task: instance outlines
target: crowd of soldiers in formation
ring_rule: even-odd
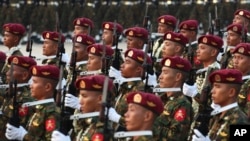
[[[158,141],[165,140],[176,141],[189,140],[196,141],[229,140],[230,125],[248,125],[250,118],[250,110],[249,106],[250,98],[250,82],[249,78],[250,68],[250,46],[247,32],[250,21],[250,11],[243,9],[236,9],[232,15],[233,19],[231,23],[226,26],[226,40],[223,41],[224,36],[219,29],[216,36],[212,30],[198,37],[199,21],[191,19],[180,21],[173,15],[160,15],[157,19],[157,40],[152,40],[150,34],[150,22],[145,18],[143,26],[137,26],[126,28],[119,22],[110,21],[101,23],[102,34],[101,43],[96,42],[91,33],[95,25],[91,18],[81,17],[73,19],[72,54],[66,54],[64,47],[65,37],[60,31],[46,30],[42,32],[43,44],[42,54],[45,58],[38,58],[32,55],[32,43],[28,35],[27,50],[30,56],[23,56],[19,44],[26,31],[23,24],[11,22],[3,24],[3,43],[9,50],[5,52],[0,52],[1,67],[0,126],[0,140],[15,140],[34,141],[39,140],[66,141],[109,140]],[[118,39],[123,33],[126,38],[126,49],[124,54],[119,47]],[[41,64],[37,62],[42,59]]]

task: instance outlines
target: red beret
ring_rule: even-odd
[[[223,45],[223,41],[220,37],[213,35],[204,35],[200,37],[199,36],[198,43],[202,43],[216,48],[219,49],[221,49]]]
[[[232,24],[228,26],[227,27],[227,31],[230,30],[240,35],[242,35],[242,25],[240,24],[233,23],[235,24]],[[247,33],[247,29],[245,27],[244,29],[244,33]]]
[[[125,57],[129,57],[137,62],[141,64],[143,64],[144,60],[145,53],[143,53],[145,52],[139,49],[133,48],[129,48],[131,49],[127,49],[125,53]],[[147,55],[147,62],[148,64],[152,64],[152,62],[151,58]]]
[[[158,115],[159,115],[163,112],[164,108],[162,100],[157,96],[151,93],[142,92],[138,91],[139,92],[132,92],[127,95],[127,103],[134,103],[140,105],[153,112],[157,114]]]
[[[113,31],[115,26],[116,26],[116,33],[118,34],[122,34],[123,28],[119,23],[109,22],[105,22],[102,24],[102,28],[105,29]]]
[[[197,30],[198,28],[198,21],[196,20],[187,20],[182,22],[181,22],[179,26],[179,29],[193,30]]]
[[[48,79],[59,80],[59,75],[60,71],[58,67],[54,65],[46,65],[40,66],[34,65],[36,66],[32,66],[31,69],[31,74],[34,76],[46,78]]]
[[[133,28],[129,28],[125,31],[125,35],[127,36],[136,37],[146,40],[148,40],[148,32],[145,28],[139,27],[131,27]]]
[[[242,79],[242,74],[239,70],[233,69],[220,69],[222,70],[217,70],[213,72],[213,73],[209,75],[209,81],[212,83],[216,82],[219,83],[234,83],[238,84],[237,83],[241,84],[243,82]]]
[[[8,24],[4,24],[3,27],[4,31],[5,31],[18,35],[23,36],[26,30],[24,26],[22,24],[16,23],[6,23]]]
[[[103,88],[105,79],[105,75],[93,75],[89,76],[85,76],[78,79],[75,83],[75,85],[77,89],[86,90],[99,91],[103,91]],[[113,83],[111,79],[109,79],[108,84],[108,90],[111,91],[112,91],[113,87]]]
[[[188,71],[190,71],[192,67],[190,62],[189,61],[178,56],[174,56],[176,57],[167,57],[163,59],[162,60],[161,62],[162,66],[170,67],[171,68],[176,69],[187,72]]]
[[[168,40],[179,43],[180,44],[184,46],[186,46],[187,42],[188,44],[188,39],[181,34],[179,33],[172,32],[170,31],[171,32],[166,32],[164,35],[164,40]]]
[[[10,65],[12,63],[15,65],[22,67],[26,69],[28,69],[33,66],[37,64],[35,60],[32,58],[24,56],[10,56],[8,59],[8,64]]]
[[[81,18],[76,18],[73,22],[74,25],[82,26],[87,27],[91,27],[92,30],[94,27],[93,21],[88,18],[83,18],[85,17]]]
[[[7,56],[6,55],[4,52],[0,51],[0,62],[5,62]]]
[[[89,46],[90,45],[94,44],[95,42],[94,38],[88,35],[82,34],[77,34],[75,38],[75,42],[77,43],[81,43],[81,44]]]
[[[58,42],[59,40],[59,33],[57,32],[49,31],[45,31],[42,33],[43,39],[48,39]],[[64,43],[65,42],[65,38],[61,33],[61,43]]]
[[[170,15],[163,15],[159,17],[158,18],[158,23],[161,23],[174,27],[176,26],[177,20],[174,16]]]
[[[235,53],[239,53],[245,55],[245,56],[249,56],[250,58],[250,44],[248,43],[239,43],[235,48],[233,52],[233,55]]]
[[[244,17],[248,19],[249,21],[250,19],[250,11],[243,9],[239,9],[233,14],[235,15],[239,15]]]
[[[103,48],[105,48],[106,52],[105,55],[108,56],[112,56],[114,52],[112,48],[106,46],[101,44],[96,43],[94,44],[93,44],[87,47],[88,54],[89,53],[99,56],[102,56],[103,52]]]

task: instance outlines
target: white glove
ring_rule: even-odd
[[[157,84],[157,75],[156,77],[155,73],[152,75],[148,74],[148,81],[147,85],[152,86],[154,86],[154,88]],[[142,81],[145,83],[147,83],[145,81],[147,80]]]
[[[52,132],[52,136],[51,141],[71,141],[70,137],[68,136],[66,136],[60,132],[55,130],[55,131]]]
[[[68,55],[65,53],[63,53],[62,56],[62,62],[65,62],[67,64],[69,61],[70,60]]]
[[[59,83],[57,84],[56,89],[56,90],[63,89],[63,88],[66,84],[66,81],[64,77],[61,82],[61,84]],[[62,86],[59,86],[60,85]]]
[[[209,137],[207,136],[205,137],[199,130],[195,129],[194,130],[194,135],[192,137],[192,141],[211,141]]]
[[[66,94],[65,97],[65,101],[64,106],[69,107],[71,108],[80,110],[80,103],[79,98],[74,96],[75,95],[70,94]]]
[[[112,77],[117,78],[121,77],[121,72],[113,67],[111,65],[109,72],[109,77]]]
[[[108,116],[109,120],[113,122],[118,123],[121,117],[121,115],[119,115],[113,107],[110,107],[108,112]]]
[[[183,89],[183,94],[190,97],[195,97],[198,93],[196,82],[193,86],[192,84],[192,86],[185,83],[184,82]]]
[[[23,140],[24,137],[27,132],[22,126],[19,126],[19,128],[16,127],[11,125],[12,124],[7,123],[7,126],[5,135],[7,139],[12,140]]]

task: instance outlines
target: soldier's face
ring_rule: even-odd
[[[58,44],[55,42],[51,40],[47,39],[45,39],[43,45],[43,55],[48,56],[56,55],[57,53],[58,48]]]
[[[229,29],[227,36],[227,45],[230,46],[235,46],[241,42],[241,36],[238,34],[230,30]]]
[[[128,104],[128,109],[124,116],[125,116],[125,121],[126,129],[129,131],[135,131],[140,130],[143,126],[143,124],[148,124],[145,122],[146,114],[144,114],[148,111],[147,110],[141,106],[137,104],[131,103]]]
[[[239,15],[235,15],[233,21],[233,23],[242,24],[240,25],[246,24],[245,22],[245,18],[244,17]],[[245,26],[246,26],[247,25],[245,25]]]
[[[220,83],[215,82],[213,85],[211,92],[212,96],[211,94],[211,98],[214,103],[219,105],[222,106],[222,107],[227,105],[230,104],[231,101],[227,101],[232,98],[229,98],[233,96],[230,94],[229,93],[232,88],[232,86],[231,88],[228,84]]]
[[[214,58],[213,56],[214,56],[212,52],[216,51],[214,49],[214,48],[202,43],[201,43],[197,45],[199,46],[198,47],[196,51],[197,55],[197,59],[200,61],[205,62],[210,60]]]
[[[88,55],[87,70],[90,71],[94,71],[98,70],[102,68],[102,60],[100,56],[97,56],[92,54],[88,54]]]
[[[79,97],[81,108],[80,106],[82,113],[96,112],[94,111],[96,111],[100,108],[101,100],[102,98],[100,92],[93,91],[81,90],[80,89]]]
[[[163,33],[163,34],[169,31],[173,31],[173,27],[167,25],[162,23],[158,23],[158,29],[157,27],[158,33]]]
[[[176,46],[174,42],[167,40],[165,40],[163,44],[164,44],[163,48],[162,49],[162,58],[174,56],[176,51]]]
[[[105,29],[103,30],[102,39],[104,44],[110,46],[112,46],[113,40],[113,32],[109,30]]]
[[[135,37],[127,36],[127,41],[126,39],[127,45],[127,49],[133,48],[142,49],[143,47],[143,43],[140,39]]]
[[[136,77],[140,77],[142,72],[142,67],[138,64],[140,63],[138,63],[132,59],[128,57],[126,57],[123,64],[121,66],[121,75],[126,78]]]
[[[12,79],[18,80],[16,81],[19,83],[23,83],[28,79],[29,75],[27,71],[28,70],[26,70],[23,68],[16,65],[13,65],[13,72],[12,72],[13,74]],[[6,79],[7,83],[9,83],[11,78],[10,69],[8,69],[8,71],[6,73]]]
[[[195,34],[195,32],[193,31],[182,29],[180,29],[180,33],[189,40],[192,38],[194,38]]]
[[[9,48],[16,46],[19,41],[19,40],[18,36],[13,34],[9,32],[6,32],[5,30],[4,35],[3,44]]]
[[[75,25],[74,28],[74,32],[73,30],[74,36],[81,33],[82,34],[88,35],[89,34],[89,30],[88,27],[86,27]]]
[[[163,66],[165,67],[162,67],[162,71],[159,77],[159,84],[160,88],[169,88],[173,87],[176,81],[176,73],[174,69],[167,67]]]
[[[82,61],[88,58],[88,56],[87,47],[84,45],[79,43],[75,43],[74,49],[77,53],[77,56],[76,61]]]
[[[249,60],[250,62],[250,57],[237,53],[234,53],[233,56],[233,65],[234,69],[236,69],[242,72],[243,74],[244,75],[248,74],[250,71],[250,67]]]
[[[50,89],[52,89],[51,84],[50,84],[45,81],[45,78],[38,77],[36,76],[32,76],[32,82],[30,86],[30,88],[31,96],[36,99],[39,100],[46,98],[47,98],[48,94],[49,91],[53,91]],[[50,95],[52,95],[51,93]]]

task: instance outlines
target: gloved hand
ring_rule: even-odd
[[[194,130],[194,135],[192,137],[192,141],[211,141],[209,137],[207,136],[205,137],[199,130],[195,129]]]
[[[22,126],[19,126],[19,128],[16,127],[8,123],[7,122],[7,126],[5,135],[7,139],[12,140],[23,140],[24,137],[27,132]]]
[[[156,77],[155,73],[152,75],[148,74],[148,83],[147,84],[150,86],[154,86],[154,87],[158,84],[157,81],[157,75]],[[147,80],[143,80],[144,83],[146,83],[146,81]]]
[[[121,115],[119,115],[113,107],[110,107],[108,112],[108,116],[109,120],[113,122],[118,123],[121,117]]]
[[[52,136],[51,141],[71,141],[70,137],[68,136],[66,136],[60,132],[55,130],[55,131],[52,132]]]
[[[190,97],[195,97],[198,93],[198,91],[196,83],[193,85],[192,86],[185,83],[184,82],[183,89],[183,94]]]
[[[79,98],[74,96],[74,95],[68,93],[68,94],[65,95],[65,101],[64,106],[69,107],[71,108],[80,110],[80,103]]]
[[[121,72],[113,67],[111,65],[109,72],[109,77],[112,77],[117,78],[121,77]]]
[[[69,61],[70,60],[69,57],[66,53],[63,53],[62,56],[62,62],[66,63],[66,65]]]

